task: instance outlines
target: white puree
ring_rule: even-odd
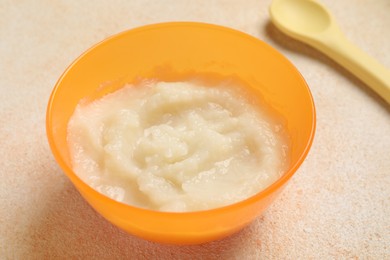
[[[280,124],[273,123],[265,113],[255,108],[253,102],[248,101],[244,94],[230,86],[205,87],[189,82],[166,83],[145,82],[136,86],[126,86],[119,90],[91,103],[78,105],[68,125],[68,142],[74,171],[88,184],[100,192],[116,200],[140,207],[162,211],[192,211],[208,209],[227,205],[247,198],[265,188],[280,177],[286,166],[286,143],[282,136]]]

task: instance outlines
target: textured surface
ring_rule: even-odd
[[[253,0],[239,1],[235,0],[185,1],[173,0],[159,1],[125,0],[101,1],[23,1],[1,0],[0,5],[0,152],[0,259],[51,259],[55,258],[106,259],[256,259],[319,259],[349,258],[368,259],[390,259],[390,108],[362,83],[335,63],[315,50],[283,35],[269,23],[268,8],[270,1]],[[209,22],[238,29],[261,39],[273,46],[284,54],[296,65],[310,86],[316,103],[318,123],[317,133],[311,152],[280,198],[260,217],[244,230],[226,239],[198,246],[167,246],[144,241],[125,233],[108,223],[87,205],[61,171],[52,157],[45,137],[45,109],[51,91],[56,81],[68,65],[81,53],[95,43],[111,35],[130,28],[156,22],[181,20]],[[390,68],[390,2],[386,0],[322,0],[324,4],[333,11],[341,27],[352,41]]]

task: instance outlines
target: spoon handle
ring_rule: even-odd
[[[382,65],[373,58],[352,43],[340,32],[336,31],[329,35],[324,35],[323,39],[315,45],[319,49],[346,68],[351,72],[358,77],[385,100],[390,105],[390,70]]]

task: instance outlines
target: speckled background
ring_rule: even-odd
[[[207,1],[171,0],[158,1],[144,0],[77,1],[19,0],[0,0],[0,204],[0,258],[7,259],[309,259],[390,259],[390,107],[355,77],[319,52],[282,34],[270,24],[268,12],[269,0],[211,0]],[[282,195],[265,213],[244,230],[224,240],[196,246],[170,246],[153,243],[136,238],[112,226],[89,207],[55,163],[48,146],[45,134],[45,110],[50,93],[59,76],[74,59],[93,44],[109,36],[124,30],[151,23],[182,20],[207,22],[234,28],[255,36],[276,48],[295,64],[307,81],[312,91],[317,109],[317,133],[311,152]],[[322,0],[323,4],[331,10],[348,37],[359,46],[390,68],[390,0]]]

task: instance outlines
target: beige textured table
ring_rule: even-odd
[[[269,23],[268,8],[271,0],[190,0],[128,0],[94,1],[0,0],[0,193],[0,259],[7,259],[264,259],[390,259],[390,108],[362,83],[335,63],[315,50],[283,35]],[[45,111],[50,92],[59,76],[76,57],[93,44],[115,33],[149,23],[181,20],[206,22],[232,27],[259,38],[276,48],[294,63],[306,79],[312,91],[317,109],[318,126],[315,140],[311,152],[282,195],[263,215],[242,231],[226,239],[198,246],[171,246],[156,244],[131,236],[108,223],[88,206],[55,163],[48,146],[45,134]],[[390,68],[390,0],[322,0],[324,4],[332,11],[349,38],[385,65]]]

